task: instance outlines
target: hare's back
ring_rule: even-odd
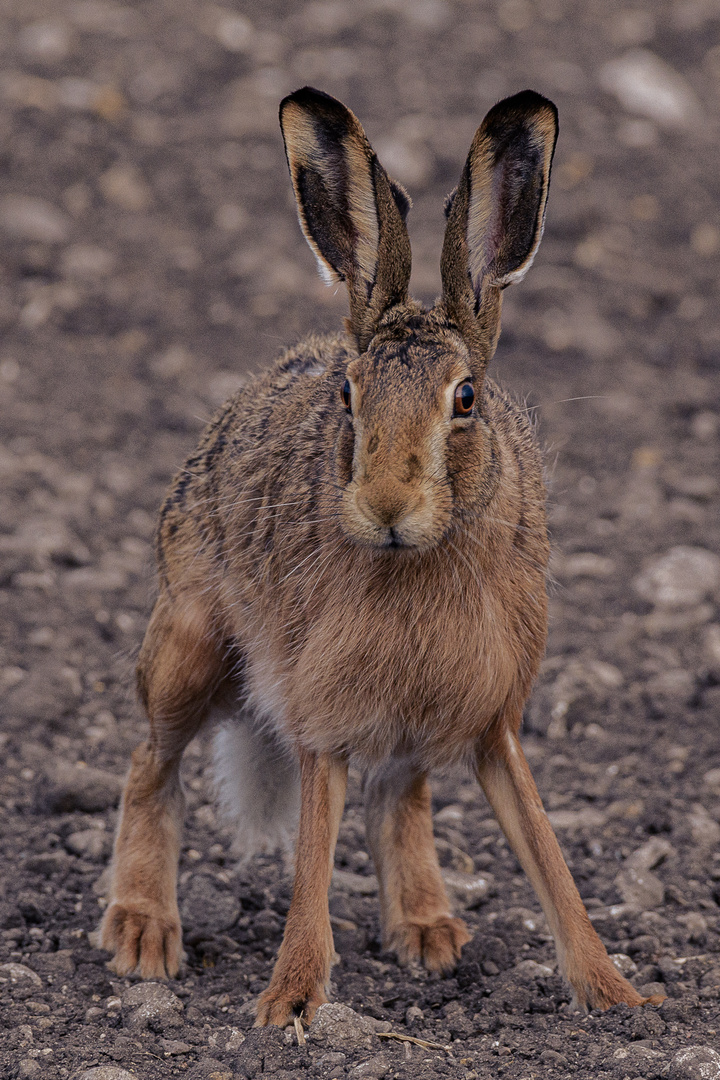
[[[203,433],[199,445],[173,480],[161,511],[157,542],[161,580],[171,580],[191,569],[193,578],[208,574],[208,559],[215,562],[227,555],[228,543],[236,549],[239,536],[254,527],[257,539],[264,523],[275,519],[279,510],[306,500],[305,517],[323,486],[319,476],[335,442],[343,416],[336,399],[346,365],[353,356],[343,336],[313,336],[282,354],[269,369],[251,377],[221,408]]]

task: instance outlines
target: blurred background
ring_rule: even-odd
[[[0,850],[0,959],[28,960],[44,978],[53,955],[65,998],[46,996],[58,1067],[42,1064],[43,1075],[60,1078],[95,1056],[108,1025],[91,1002],[122,993],[83,934],[97,923],[120,783],[131,749],[147,731],[134,700],[132,670],[153,595],[153,526],[163,493],[218,405],[255,369],[309,330],[337,330],[347,306],[344,290],[324,287],[297,223],[277,119],[280,98],[307,83],[336,95],[357,113],[387,170],[410,189],[414,293],[429,303],[438,291],[444,196],[456,185],[475,129],[495,101],[530,86],[558,103],[560,130],[543,243],[525,282],[505,292],[504,329],[491,374],[529,404],[546,454],[553,553],[549,652],[525,719],[525,748],[575,876],[612,950],[633,954],[637,986],[663,979],[675,996],[695,992],[695,1038],[705,1041],[708,1018],[696,1002],[717,999],[720,889],[720,490],[720,295],[720,9],[716,0],[224,0],[0,0],[0,802],[4,815]],[[237,1014],[246,1026],[276,950],[288,896],[279,865],[254,863],[250,883],[229,886],[228,835],[215,819],[203,745],[193,744],[186,755],[189,813],[181,866],[181,900],[198,1009],[188,1028],[201,1046],[200,1023]],[[489,874],[467,920],[504,949],[502,967],[528,956],[554,963],[545,938],[523,953],[535,900],[475,788],[450,777],[434,788],[443,865]],[[438,1006],[459,996],[455,979],[426,984],[365,954],[378,933],[375,898],[359,893],[334,899],[345,926],[337,998],[400,1023],[410,1003],[425,1002],[431,1039],[451,1038]],[[352,879],[370,872],[355,777],[336,859]],[[475,1008],[506,1010],[494,952],[458,975]],[[528,1030],[528,1056],[539,1051],[528,990],[508,1023]],[[62,1043],[64,1016],[83,1034],[83,1054]],[[552,1010],[564,993],[558,979],[532,998]],[[13,1036],[35,1018],[18,1007],[1,1025]],[[618,1044],[611,1017],[599,1052],[604,1069]],[[524,1078],[528,1066],[508,1056],[505,1075]],[[631,1037],[654,1036],[661,1028],[639,1019]],[[681,969],[671,957],[703,953]],[[526,912],[503,930],[505,912]]]

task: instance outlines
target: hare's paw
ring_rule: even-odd
[[[657,994],[644,998],[615,968],[611,961],[609,967],[603,966],[592,973],[591,981],[580,987],[574,986],[573,1004],[580,1009],[592,1008],[607,1009],[614,1005],[623,1003],[633,1007],[647,1004],[660,1005],[665,999],[665,995]]]
[[[395,950],[401,963],[409,963],[413,961],[421,961],[428,970],[448,973],[454,968],[460,957],[461,949],[471,938],[463,920],[446,916],[441,916],[431,923],[417,922],[409,922],[394,932],[388,940],[388,947]]]
[[[151,979],[175,977],[184,958],[182,947],[182,932],[179,920],[175,917],[147,911],[114,901],[108,908],[103,918],[99,933],[99,946],[115,954],[109,964],[110,968],[123,977],[137,971],[142,978]]]
[[[270,1024],[285,1027],[298,1014],[307,1023],[311,1022],[318,1007],[328,1001],[323,982],[316,983],[312,989],[294,987],[288,979],[273,977],[269,986],[259,998],[255,1026],[260,1027]]]

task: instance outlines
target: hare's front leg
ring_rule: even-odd
[[[114,848],[110,902],[99,928],[99,944],[114,954],[110,966],[121,976],[137,970],[143,978],[175,977],[183,957],[180,922],[176,896],[176,879],[185,801],[178,776],[182,753],[205,719],[208,703],[224,669],[222,655],[214,641],[210,621],[201,607],[187,603],[170,605],[162,600],[156,605],[140,656],[139,680],[150,722],[150,740],[136,748],[123,794],[120,822]]]
[[[312,1020],[317,1007],[326,1001],[331,967],[335,956],[329,914],[328,895],[336,842],[346,794],[348,764],[346,758],[300,750],[301,807],[293,894],[283,939],[270,983],[259,999],[256,1026],[272,1024],[284,1027],[295,1014],[302,1013],[305,1019]]]
[[[449,971],[456,965],[462,946],[471,939],[463,920],[452,917],[450,904],[441,875],[433,836],[430,789],[426,773],[415,770],[405,761],[393,761],[382,766],[368,778],[365,791],[367,840],[378,873],[384,947],[395,951],[402,963],[420,959],[429,970]]]
[[[555,941],[561,971],[572,987],[575,1005],[581,1008],[608,1008],[612,1005],[622,1003],[634,1006],[648,1002],[657,1004],[663,999],[659,996],[643,999],[629,982],[623,978],[611,960],[590,921],[544,809],[515,731],[520,717],[514,717],[515,724],[506,728],[495,747],[478,749],[478,777],[490,804],[511,846],[536,891]]]

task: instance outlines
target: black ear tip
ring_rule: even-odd
[[[549,112],[552,116],[554,125],[557,129],[558,123],[558,110],[553,102],[539,93],[530,89],[527,89],[498,102],[489,112],[485,120],[492,121],[497,117],[511,117],[524,118]]]
[[[310,86],[304,86],[283,98],[279,107],[279,113],[281,120],[285,109],[290,104],[295,104],[306,109],[314,109],[329,108],[333,110],[339,109],[345,112],[345,107],[337,99],[326,93]]]

